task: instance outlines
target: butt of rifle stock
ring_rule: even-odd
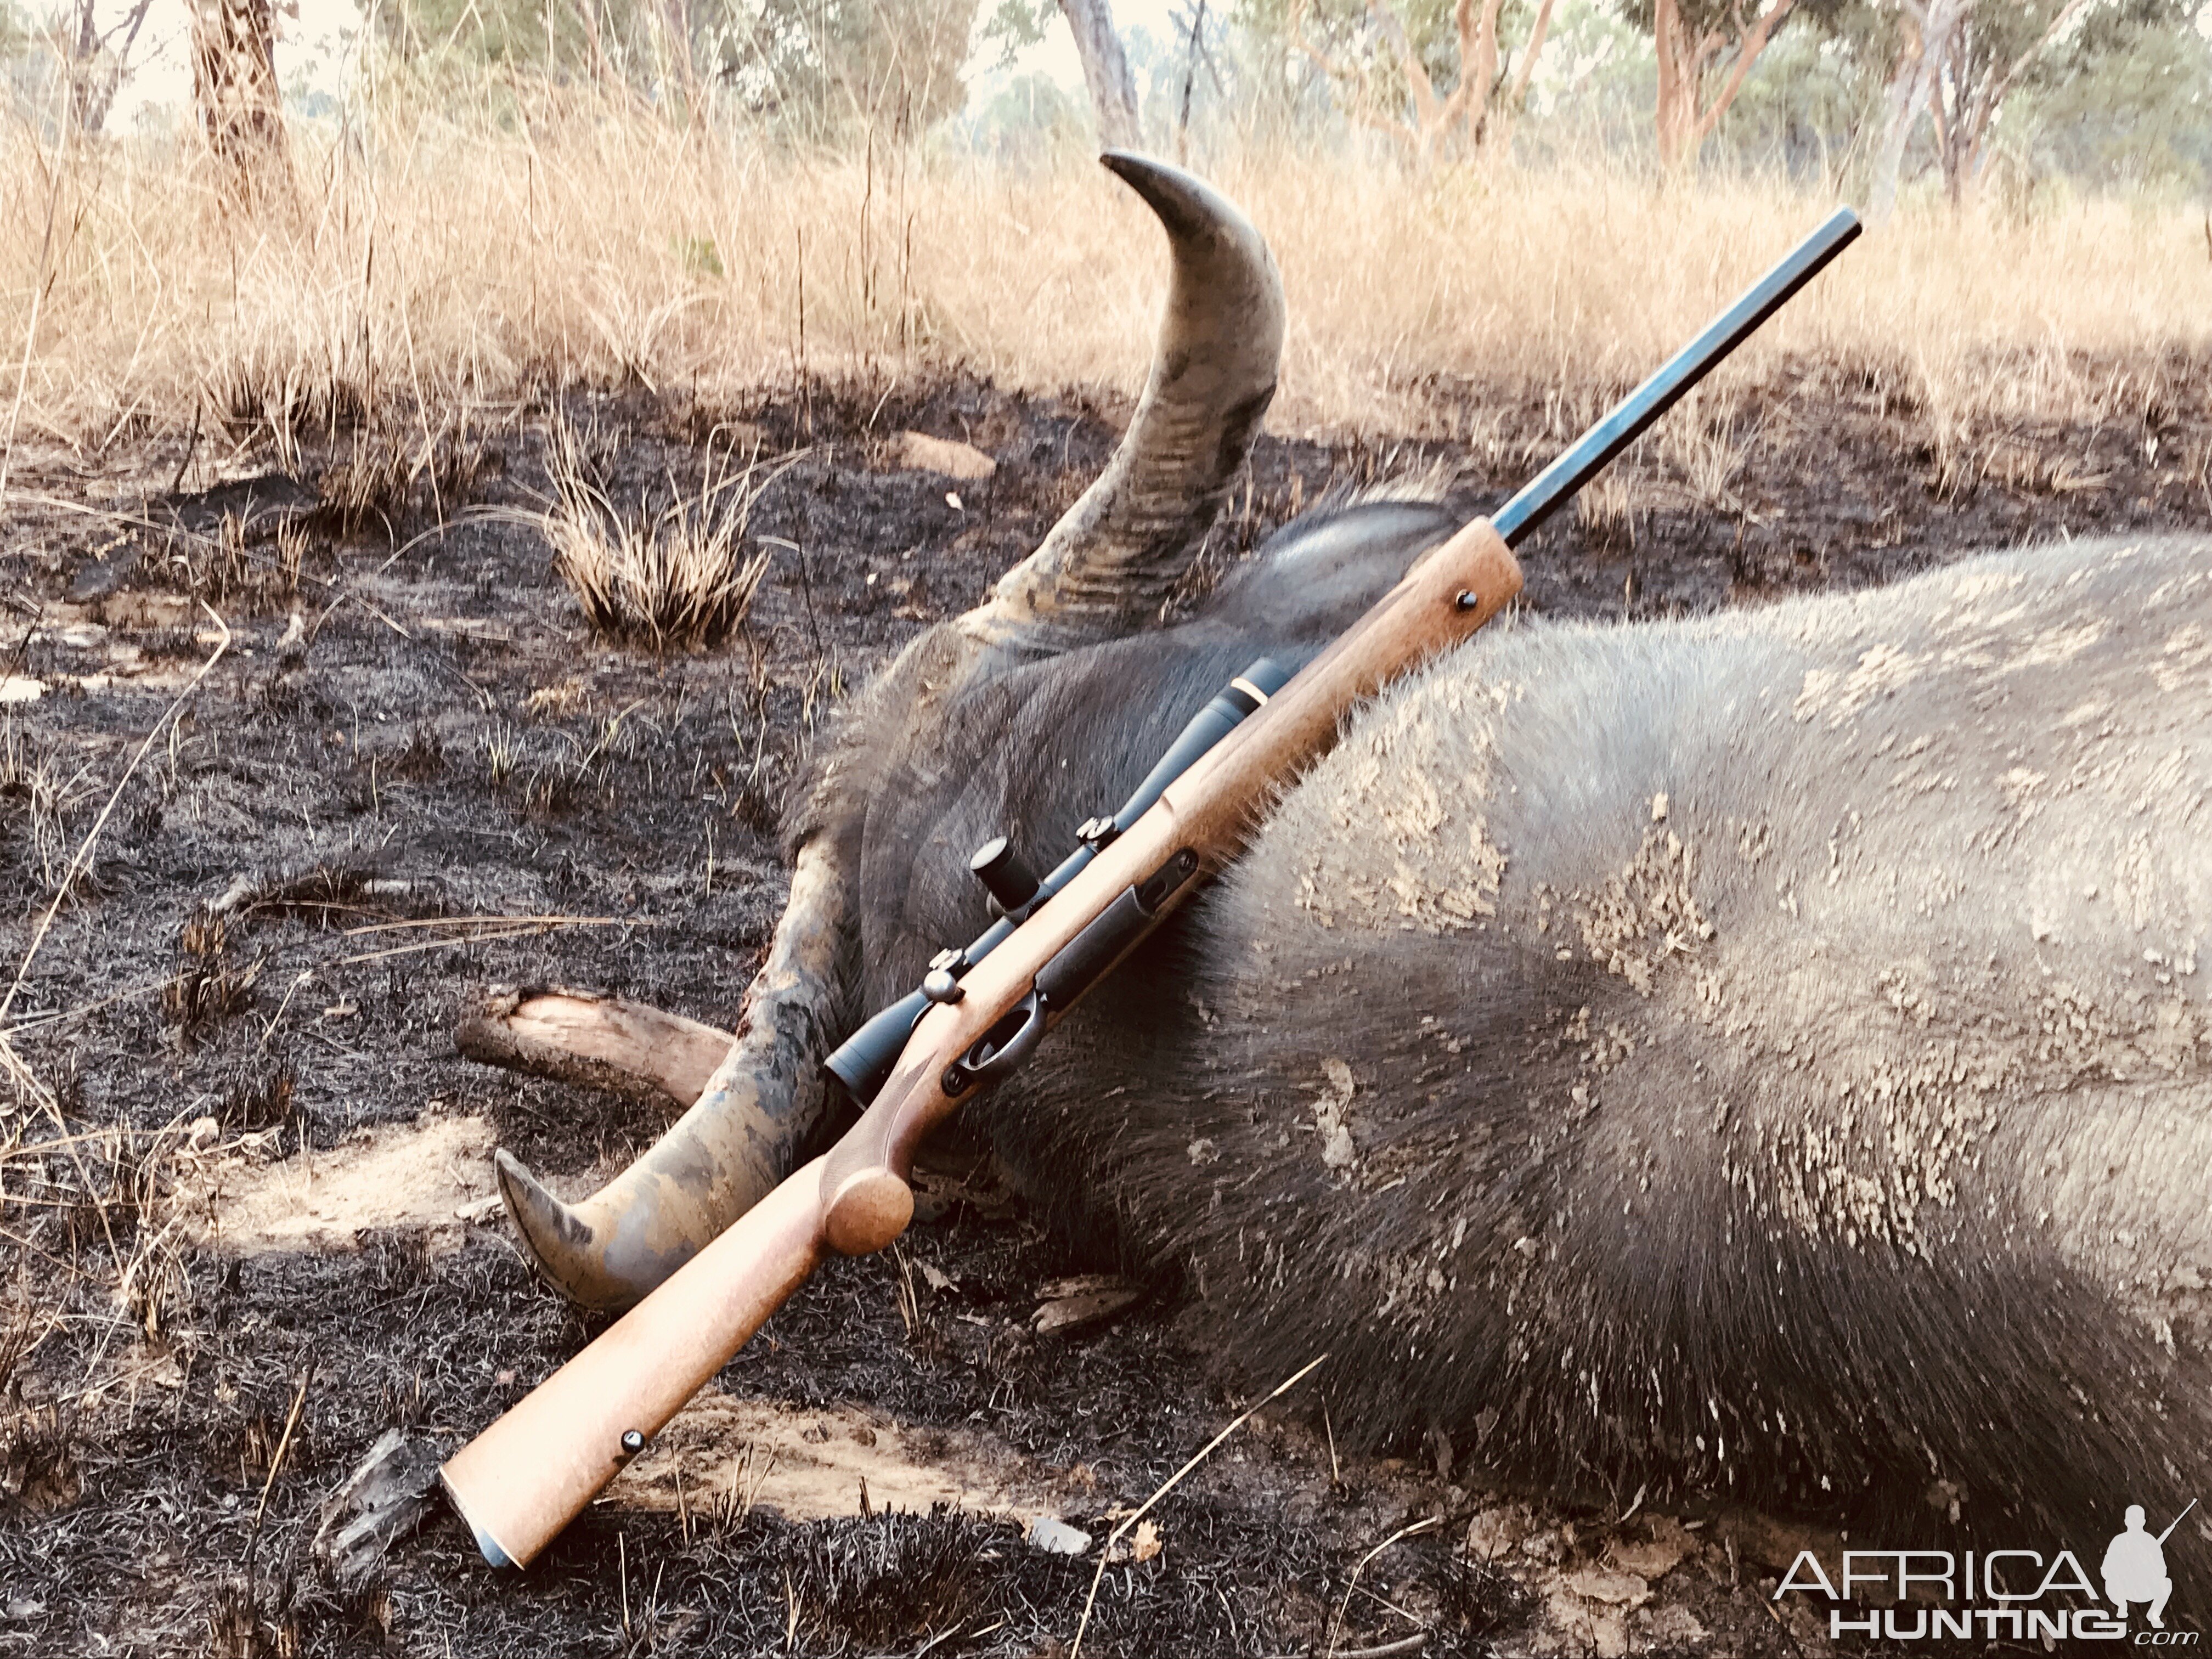
[[[559,1370],[454,1455],[439,1472],[447,1497],[493,1565],[526,1565],[624,1467],[811,1273],[823,1252],[820,1158],[795,1173]]]

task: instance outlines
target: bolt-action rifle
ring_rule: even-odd
[[[1238,854],[1263,803],[1329,750],[1349,709],[1424,660],[1466,640],[1520,592],[1522,577],[1512,550],[1759,326],[1860,234],[1856,216],[1842,209],[1488,520],[1480,518],[1421,557],[1376,605],[1292,677],[1263,659],[1241,675],[1198,715],[1121,812],[1085,823],[1076,851],[1040,882],[1018,867],[1002,842],[988,843],[973,861],[1002,915],[966,950],[940,954],[921,988],[869,1022],[825,1063],[866,1110],[830,1152],[802,1167],[559,1370],[456,1454],[440,1472],[447,1493],[493,1565],[525,1565],[559,1533],[809,1276],[826,1249],[850,1255],[883,1250],[907,1228],[915,1205],[907,1178],[917,1143],[957,1106],[1024,1062],[1057,1020],[1188,896]]]

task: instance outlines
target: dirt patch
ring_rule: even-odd
[[[188,596],[155,592],[128,592],[106,599],[98,608],[98,621],[117,630],[145,632],[179,628],[198,619],[193,605]]]
[[[996,463],[991,457],[965,442],[933,437],[911,430],[897,433],[887,446],[887,460],[892,467],[902,470],[935,472],[957,480],[973,482],[987,479],[995,471]]]
[[[444,1249],[456,1246],[465,1226],[492,1221],[499,1207],[490,1158],[497,1139],[483,1117],[428,1115],[413,1122],[356,1129],[331,1148],[303,1150],[277,1162],[257,1163],[244,1156],[217,1158],[188,1176],[181,1195],[181,1209],[198,1244],[229,1253],[353,1248],[374,1233],[419,1230]]]
[[[992,1437],[954,1429],[915,1429],[884,1413],[854,1406],[805,1409],[715,1391],[696,1397],[609,1490],[605,1501],[621,1508],[665,1512],[741,1514],[757,1506],[796,1522],[894,1510],[926,1515],[938,1505],[1024,1520],[1060,1511],[1051,1475]]]

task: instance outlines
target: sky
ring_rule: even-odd
[[[1063,21],[1056,23],[1042,43],[1018,57],[1009,73],[1042,72],[1070,89],[1082,88],[1083,80],[1072,33]],[[1138,25],[1148,28],[1157,39],[1167,40],[1176,33],[1171,20],[1178,7],[1177,0],[1114,0],[1113,9],[1116,27],[1124,33]]]
[[[357,0],[292,0],[280,15],[276,63],[280,80],[289,93],[301,85],[337,96],[343,83],[363,19]],[[137,119],[166,119],[190,98],[186,0],[154,0],[132,56],[132,74],[118,97],[111,118],[116,131],[127,131]],[[998,84],[1007,76],[1040,72],[1074,92],[1084,85],[1072,36],[1064,22],[1058,22],[1038,45],[1025,51],[1002,73],[980,55],[970,82]],[[1167,39],[1178,0],[1115,0],[1115,22],[1124,31],[1140,25]],[[99,21],[104,27],[127,15],[131,0],[97,0]]]
[[[142,118],[161,118],[185,104],[191,94],[187,0],[154,0],[131,57],[130,76],[119,91],[109,119],[115,131],[125,131]],[[278,19],[280,33],[276,52],[280,81],[289,89],[303,76],[310,86],[336,94],[342,83],[353,41],[361,28],[362,14],[353,0],[296,0],[296,15],[289,6]],[[96,18],[103,28],[128,15],[131,0],[97,0]]]

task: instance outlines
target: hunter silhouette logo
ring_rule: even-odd
[[[2163,1532],[2153,1536],[2145,1530],[2146,1513],[2142,1505],[2130,1505],[2124,1513],[2125,1530],[2112,1539],[2102,1560],[2101,1575],[2106,1595],[2123,1620],[2128,1616],[2130,1602],[2146,1602],[2148,1623],[2154,1629],[2164,1629],[2163,1613],[2172,1589],[2162,1552],[2165,1540],[2197,1504],[2194,1498]]]
[[[1849,1548],[1840,1552],[1840,1574],[1832,1575],[1814,1550],[1802,1550],[1771,1594],[1776,1601],[1792,1593],[1826,1601],[1830,1638],[1855,1635],[1899,1642],[1960,1640],[2041,1642],[2048,1649],[2064,1640],[2116,1641],[2143,1648],[2197,1647],[2202,1630],[2167,1630],[2164,1615],[2173,1590],[2163,1546],[2197,1504],[2193,1498],[2161,1533],[2149,1534],[2142,1505],[2130,1505],[2124,1510],[2124,1530],[2112,1538],[2100,1562],[2101,1598],[2082,1557],[2063,1546],[2052,1553],[2033,1548],[1972,1550]],[[2141,1606],[2148,1624],[2130,1634],[2130,1612]]]

